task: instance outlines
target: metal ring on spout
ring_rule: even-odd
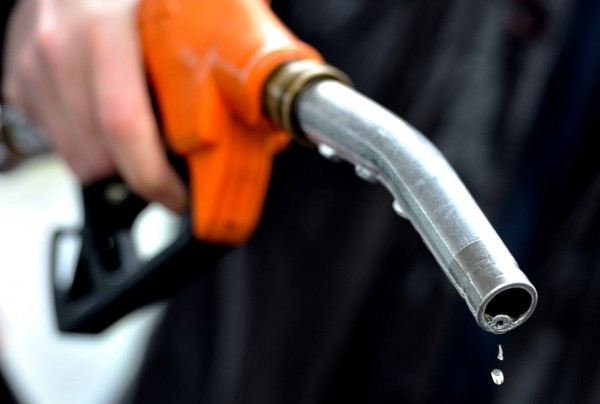
[[[293,112],[295,100],[302,90],[311,82],[322,79],[332,79],[351,86],[351,81],[346,74],[330,65],[312,60],[300,60],[286,63],[277,69],[268,80],[264,92],[264,101],[267,112],[271,119],[280,127],[294,136],[299,143],[313,148],[314,145],[304,134]]]

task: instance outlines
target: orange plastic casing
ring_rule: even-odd
[[[320,55],[312,48],[295,38],[272,13],[268,3],[262,0],[142,0],[139,11],[140,28],[145,61],[158,105],[168,146],[187,160],[190,177],[189,185],[193,232],[197,238],[214,243],[238,244],[247,240],[257,225],[262,209],[271,174],[273,156],[289,143],[290,137],[277,128],[265,117],[263,109],[263,88],[270,74],[284,62],[297,59],[320,59]]]

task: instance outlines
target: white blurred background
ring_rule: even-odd
[[[52,232],[58,227],[81,225],[81,209],[77,182],[62,162],[55,155],[46,155],[32,159],[10,171],[0,174],[0,365],[7,380],[20,402],[27,404],[102,404],[115,402],[129,385],[138,368],[151,331],[161,311],[161,306],[145,308],[120,321],[105,332],[97,336],[67,335],[58,333],[54,321],[49,271],[49,249]],[[150,237],[163,236],[172,225],[172,218],[159,209],[147,217],[154,231],[141,233]],[[160,240],[141,240],[152,247],[160,244]]]

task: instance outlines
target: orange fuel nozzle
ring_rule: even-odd
[[[157,101],[168,146],[187,160],[190,176],[190,200],[194,235],[200,239],[217,243],[237,244],[246,241],[256,226],[260,216],[270,177],[273,157],[289,143],[289,136],[278,128],[264,115],[263,92],[268,77],[281,65],[290,60],[321,60],[320,55],[312,48],[295,38],[272,13],[267,2],[260,0],[143,0],[140,6],[140,27],[146,65]]]

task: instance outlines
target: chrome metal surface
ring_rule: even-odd
[[[332,66],[322,62],[309,59],[305,60],[296,60],[284,63],[272,73],[264,87],[263,101],[266,112],[273,122],[295,137],[298,142],[307,146],[313,145],[306,139],[295,118],[293,110],[298,94],[310,83],[316,80],[329,79],[339,81],[351,86],[351,82],[346,74]]]
[[[436,147],[426,138],[403,120],[347,86],[334,80],[323,80],[307,86],[298,96],[296,106],[297,120],[306,137],[314,143],[332,148],[338,156],[359,167],[362,172],[369,172],[370,180],[378,180],[390,191],[395,201],[395,210],[410,220],[446,274],[464,299],[478,323],[484,330],[497,334],[509,331],[521,324],[532,314],[537,301],[537,293],[457,175]]]

